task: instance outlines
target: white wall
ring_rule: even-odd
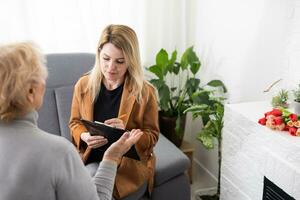
[[[215,77],[219,77],[224,80],[229,90],[229,98],[230,102],[236,102],[262,99],[266,99],[267,95],[262,92],[266,87],[279,78],[284,78],[285,70],[284,59],[287,42],[287,29],[289,25],[289,17],[291,10],[291,5],[292,1],[282,0],[251,0],[246,1],[232,0],[223,1],[219,0],[202,0],[197,3],[197,24],[195,40],[195,44],[201,54],[205,67],[202,72],[208,78]]]
[[[195,23],[190,34],[191,38],[188,43],[194,44],[200,55],[202,63],[202,82],[207,82],[213,78],[218,78],[224,81],[229,91],[228,102],[233,103],[246,101],[265,100],[269,100],[276,90],[276,88],[287,87],[296,87],[300,80],[300,0],[246,0],[242,1],[238,0],[202,0],[193,2],[194,6],[191,13],[195,16]],[[196,146],[195,159],[198,162],[212,174],[217,178],[217,151],[207,151],[201,146],[200,142],[195,139],[195,133],[202,127],[196,122],[189,122],[192,124],[187,126],[186,135],[186,139],[190,141]],[[262,93],[268,86],[279,78],[284,78],[270,93]]]

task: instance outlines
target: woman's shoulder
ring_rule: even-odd
[[[89,74],[85,74],[79,78],[76,84],[77,85],[86,85],[88,83],[89,79]]]
[[[40,133],[36,134],[39,136],[35,137],[42,142],[52,144],[55,146],[65,146],[68,142],[69,141],[65,138],[61,136],[53,134],[50,133],[45,131],[38,128],[38,132]]]
[[[46,146],[49,151],[54,153],[55,152],[61,155],[62,155],[70,151],[70,149],[73,149],[73,147],[72,143],[65,138],[61,136],[55,135],[44,131],[40,129],[39,132],[40,133],[36,135],[36,139],[41,145]]]
[[[75,91],[80,93],[84,92],[87,87],[89,79],[89,74],[84,74],[86,75],[81,76],[78,80],[75,85]]]

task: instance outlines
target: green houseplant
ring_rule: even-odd
[[[197,139],[202,143],[205,148],[209,150],[214,148],[214,140],[217,139],[218,149],[218,178],[217,193],[213,195],[203,195],[199,197],[203,200],[218,200],[220,193],[220,184],[221,166],[222,154],[221,150],[222,138],[223,118],[224,114],[224,100],[223,96],[215,97],[211,94],[209,99],[208,97],[206,104],[199,105],[195,105],[187,109],[185,112],[192,112],[193,117],[194,119],[201,116],[203,123],[203,127],[201,131],[197,135]]]
[[[295,112],[296,114],[300,115],[300,84],[299,84],[297,89],[293,90],[294,100]]]
[[[288,103],[289,94],[288,96],[289,91],[284,89],[281,89],[276,95],[272,97],[272,99],[271,103],[273,107],[281,107],[286,108],[289,106]]]
[[[226,93],[226,89],[221,80],[212,80],[206,84],[202,84],[200,79],[195,76],[200,71],[201,63],[192,46],[185,50],[180,59],[177,59],[177,52],[175,49],[169,58],[168,52],[162,48],[156,55],[156,63],[147,69],[156,76],[149,81],[158,89],[160,111],[159,115],[161,132],[166,135],[168,139],[180,147],[183,136],[185,123],[185,116],[191,106],[207,106],[209,102],[210,96],[213,92],[211,89],[207,89],[206,86],[210,88],[222,88]]]

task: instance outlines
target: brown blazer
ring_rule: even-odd
[[[128,81],[125,80],[118,116],[123,116],[126,114],[122,119],[127,130],[130,130],[136,128],[141,129],[144,133],[135,146],[142,161],[137,161],[129,158],[123,157],[118,168],[115,182],[114,197],[117,198],[122,198],[135,191],[147,181],[148,183],[148,189],[150,193],[154,185],[153,184],[155,161],[155,157],[153,153],[153,148],[157,142],[159,134],[158,115],[158,108],[156,99],[155,90],[151,85],[144,81],[144,90],[141,104],[137,102],[135,96],[131,95],[132,88]],[[74,91],[71,110],[71,115],[69,125],[71,132],[73,141],[82,157],[83,161],[85,162],[90,154],[91,150],[80,138],[81,133],[86,132],[86,128],[80,123],[79,119],[93,120],[93,104],[90,92],[85,90],[87,85],[89,75],[85,75],[79,79],[75,86]]]

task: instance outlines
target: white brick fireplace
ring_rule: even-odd
[[[269,102],[252,102],[245,103],[226,105],[225,110],[225,123],[223,131],[223,147],[222,149],[223,155],[221,171],[221,199],[226,200],[262,199],[264,176],[266,177],[292,197],[296,199],[300,199],[300,137],[291,136],[286,132],[282,132],[274,131],[257,123],[258,119],[263,117],[264,113],[271,110]]]

